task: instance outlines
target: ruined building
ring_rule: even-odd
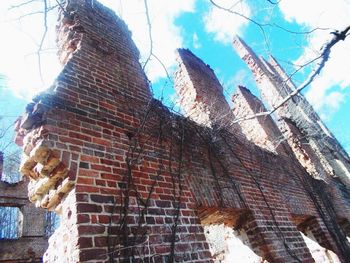
[[[27,189],[29,178],[24,177],[22,181],[14,183],[9,183],[2,180],[3,169],[3,155],[0,151],[0,235],[0,262],[23,259],[30,260],[39,261],[47,247],[45,214],[45,210],[38,210],[33,203],[28,200]],[[10,222],[15,219],[18,222]]]
[[[24,157],[20,169],[25,178],[29,178],[28,191],[29,200],[37,206],[38,213],[46,209],[60,213],[60,226],[51,237],[43,257],[45,262],[219,262],[218,254],[214,253],[210,234],[214,226],[224,224],[225,231],[233,231],[225,242],[238,239],[262,262],[314,262],[315,256],[305,241],[306,236],[322,247],[335,253],[341,262],[350,262],[350,248],[346,236],[350,236],[349,156],[325,126],[302,95],[295,96],[275,112],[274,117],[265,116],[236,123],[236,119],[260,112],[273,106],[295,89],[294,85],[274,59],[267,61],[257,57],[243,41],[236,37],[234,44],[237,51],[253,72],[262,94],[265,105],[244,87],[239,87],[233,97],[234,109],[230,108],[223,94],[223,89],[212,69],[187,49],[178,49],[178,67],[174,76],[175,85],[185,117],[175,114],[152,97],[145,74],[139,62],[139,53],[125,24],[112,12],[95,1],[70,0],[60,12],[59,23],[57,27],[59,58],[63,65],[62,71],[49,89],[36,97],[18,123],[16,142],[23,147]],[[220,258],[227,257],[239,251],[220,251]]]

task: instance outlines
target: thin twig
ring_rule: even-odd
[[[232,10],[233,9],[227,8],[226,8],[217,4],[214,0],[210,0],[211,3],[216,7],[222,10],[226,11],[230,13],[238,16],[256,25],[261,31],[264,37],[266,44],[268,43],[266,34],[264,28],[264,27],[269,25],[270,24],[265,24],[258,22],[255,20],[243,14]]]
[[[270,0],[265,0],[267,1],[271,4],[273,5],[277,5],[283,0],[281,0],[274,2]]]
[[[59,1],[60,0],[55,0],[57,4],[61,9],[64,13],[65,15],[69,16],[69,14]]]
[[[145,12],[147,21],[148,31],[149,39],[150,43],[150,47],[149,54],[142,68],[144,70],[146,66],[150,60],[152,55],[153,55],[153,43],[152,32],[152,28],[149,15],[149,11],[148,7],[147,0],[144,0]]]
[[[13,5],[7,10],[12,10],[13,9],[22,7],[29,4],[33,2],[35,2],[38,0],[30,0],[28,1],[17,5]]]
[[[45,0],[43,1],[44,7],[44,31],[37,51],[38,63],[40,77],[42,82],[44,82],[43,79],[42,73],[41,60],[41,55],[40,55],[44,41],[45,40],[48,29],[47,20],[47,15],[48,9],[47,0]]]

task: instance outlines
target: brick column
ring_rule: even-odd
[[[252,119],[243,121],[239,123],[243,133],[246,135],[247,139],[252,141],[257,145],[272,152],[285,155],[291,154],[287,149],[285,145],[285,141],[284,137],[273,120],[271,116],[267,115],[268,116],[262,116]],[[246,88],[242,86],[238,86],[235,93],[232,97],[232,101],[234,105],[234,113],[237,118],[242,118],[254,115],[262,112],[266,112],[267,110],[261,101],[256,97]]]
[[[226,100],[223,93],[223,88],[217,78],[213,70],[201,60],[197,57],[188,49],[178,49],[178,56],[177,60],[179,66],[174,75],[175,81],[175,88],[180,98],[179,101],[181,106],[184,111],[186,116],[202,125],[218,129],[229,129],[238,136],[244,137],[238,124],[234,124],[232,123],[235,117]]]

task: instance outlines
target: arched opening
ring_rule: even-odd
[[[212,254],[214,262],[227,263],[241,262],[252,263],[266,263],[268,262],[256,254],[251,247],[246,233],[243,229],[235,230],[231,227],[222,224],[218,225],[209,225],[204,227],[205,233],[206,238],[209,245],[210,250]]]
[[[305,234],[301,232],[300,232],[312,256],[315,261],[315,263],[341,263],[341,262],[338,257],[334,252],[323,247],[318,243],[317,243],[316,239],[312,233],[312,232],[307,230]]]
[[[252,222],[251,212],[246,209],[227,208],[209,207],[203,207],[198,210],[200,219],[203,226],[207,242],[213,258],[213,261],[217,263],[233,263],[237,262],[239,263],[243,262],[250,263],[268,263],[262,256],[257,254],[257,249],[254,250],[250,242],[251,238],[249,239],[246,231],[250,221]]]

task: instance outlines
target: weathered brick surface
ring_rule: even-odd
[[[312,177],[318,179],[313,184],[315,192],[319,192],[318,196],[321,196],[322,203],[326,202],[325,207],[330,207],[335,221],[349,222],[350,197],[349,176],[350,167],[349,156],[336,139],[324,125],[315,111],[302,95],[298,94],[286,103],[275,112],[279,127],[290,147],[292,152],[299,162],[307,171]],[[296,87],[275,59],[272,56],[268,62],[263,58],[258,58],[254,52],[238,37],[234,41],[234,45],[238,53],[247,64],[252,71],[262,95],[263,100],[271,107],[277,105],[280,101],[291,93]],[[326,193],[330,198],[322,198]],[[332,228],[328,223],[328,229]],[[332,238],[337,239],[334,234]],[[335,223],[336,228],[340,227]],[[338,241],[337,245],[342,246]]]
[[[240,122],[240,126],[247,139],[253,141],[257,145],[274,153],[288,155],[288,151],[285,144],[284,137],[274,122],[271,116],[260,116],[260,117]],[[249,90],[242,86],[238,86],[235,93],[232,97],[232,101],[234,105],[234,111],[236,118],[244,119],[255,114],[266,112],[266,108],[259,99],[254,96]]]
[[[313,262],[312,258],[298,230],[306,218],[314,218],[316,223],[310,224],[320,241],[342,256],[324,221],[332,219],[322,205],[316,206],[318,196],[309,192],[307,174],[294,157],[276,155],[262,149],[245,139],[238,125],[229,125],[234,116],[222,94],[222,89],[214,73],[202,61],[187,50],[180,50],[179,69],[175,76],[175,84],[181,96],[187,118],[173,114],[158,101],[152,98],[145,75],[138,61],[138,52],[124,23],[110,11],[94,1],[75,0],[69,2],[66,13],[61,12],[58,29],[61,62],[65,65],[51,89],[38,96],[18,130],[18,142],[23,141],[24,151],[28,156],[22,171],[33,181],[31,199],[44,208],[54,209],[61,213],[61,225],[49,242],[49,247],[44,257],[45,262],[111,262],[112,257],[117,262],[213,262],[203,231],[203,225],[225,223],[246,232],[253,250],[261,257],[271,262]],[[320,209],[325,212],[321,218]]]
[[[313,177],[321,179],[334,185],[339,189],[343,189],[341,196],[349,203],[348,193],[349,191],[350,165],[349,156],[336,139],[323,123],[306,99],[300,93],[276,111],[276,117],[281,131],[284,135],[296,156],[299,161]],[[271,56],[269,61],[257,57],[255,53],[238,37],[234,40],[234,45],[238,53],[247,64],[252,71],[260,89],[263,99],[270,107],[274,105],[297,88],[275,59]],[[348,205],[340,208],[345,211],[342,216],[350,211]],[[334,181],[339,181],[347,187],[343,187]],[[336,194],[333,198],[337,199]]]
[[[17,183],[9,183],[0,181],[0,206],[11,207],[18,207],[21,214],[18,219],[18,239],[0,239],[0,262],[23,262],[25,261],[40,262],[40,259],[47,248],[47,239],[45,236],[45,210],[38,211],[34,205],[35,204],[30,203],[27,196],[28,179],[23,177],[23,180]],[[9,224],[13,224],[13,222],[8,222],[1,222],[2,226]]]

